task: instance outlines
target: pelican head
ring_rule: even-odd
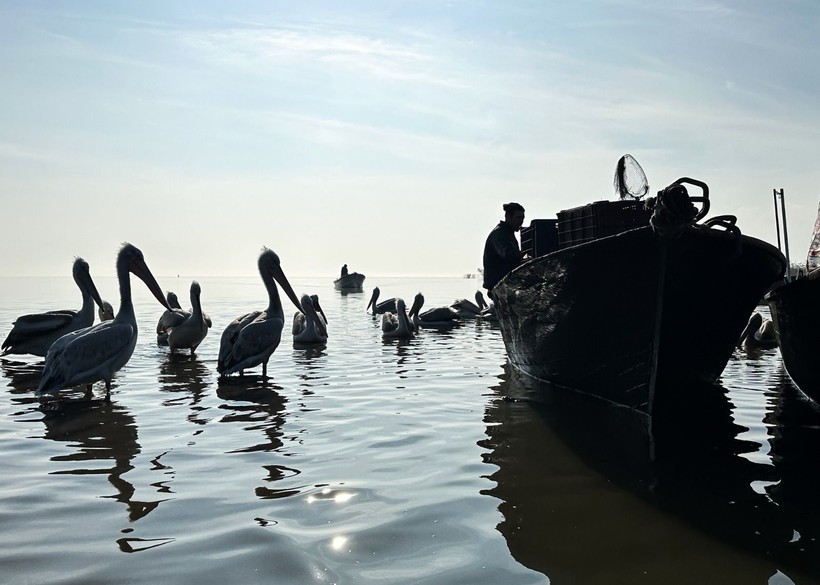
[[[117,259],[117,264],[118,274],[123,270],[130,272],[142,280],[164,308],[171,310],[169,304],[157,282],[147,265],[144,259],[143,253],[136,247],[129,243],[125,243],[120,250]]]
[[[281,268],[280,257],[273,251],[264,246],[258,261],[258,266],[261,274],[269,276],[278,282],[297,309],[301,310],[301,304],[293,289]]]
[[[72,273],[75,282],[81,290],[85,290],[90,294],[97,306],[101,309],[103,308],[103,302],[99,293],[91,277],[89,264],[82,257],[76,257],[73,264]]]
[[[174,292],[168,291],[166,297],[168,304],[171,309],[180,309],[182,308],[180,304],[177,296]]]
[[[376,306],[380,294],[380,290],[378,287],[374,287],[371,297],[366,308],[366,312],[372,306],[375,313]]]

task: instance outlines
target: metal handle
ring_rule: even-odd
[[[708,212],[710,207],[709,194],[709,189],[707,184],[701,181],[687,177],[681,177],[672,184],[675,185],[687,183],[700,188],[702,192],[702,195],[697,197],[693,196],[689,196],[689,200],[693,203],[701,203],[702,205],[700,210],[696,215],[693,221],[697,222],[704,217]]]

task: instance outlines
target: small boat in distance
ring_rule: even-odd
[[[363,283],[366,275],[355,272],[349,274],[346,263],[342,268],[340,277],[334,280],[334,287],[336,290],[350,292],[363,292]]]
[[[508,274],[490,291],[511,365],[534,380],[548,383],[551,387],[576,390],[638,413],[648,425],[665,392],[671,395],[714,383],[725,367],[757,303],[771,284],[783,276],[787,261],[775,246],[740,233],[733,216],[719,216],[698,224],[709,210],[708,185],[690,178],[681,178],[649,201],[603,201],[558,213],[558,220],[535,220],[536,225],[559,232],[543,239],[534,233],[532,241],[554,241],[554,248],[542,250]],[[685,183],[700,188],[703,195],[690,198]]]

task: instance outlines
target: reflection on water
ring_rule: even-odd
[[[69,443],[75,451],[68,454],[51,457],[52,461],[62,464],[66,468],[52,470],[51,474],[90,475],[104,474],[117,492],[112,495],[102,495],[103,498],[110,498],[125,505],[127,509],[129,522],[135,522],[152,512],[164,499],[146,501],[135,499],[135,488],[124,476],[134,468],[131,462],[140,451],[135,420],[124,407],[104,400],[74,401],[65,403],[59,411],[47,414],[43,419],[46,431],[42,438]],[[156,465],[161,466],[157,457]]]
[[[497,390],[497,399],[486,408],[488,460],[499,468],[492,478],[498,484],[487,493],[500,498],[504,519],[498,527],[518,560],[560,582],[595,583],[604,582],[690,583],[697,582],[762,583],[777,574],[782,583],[820,578],[820,506],[816,503],[820,488],[820,412],[783,378],[767,395],[776,398],[766,420],[770,433],[772,465],[756,463],[741,455],[760,449],[760,445],[737,437],[746,429],[735,423],[726,388],[691,389],[678,403],[667,402],[653,421],[653,444],[647,449],[647,435],[628,429],[621,418],[613,427],[611,414],[602,416],[586,403],[570,405],[571,399],[549,400],[550,390],[532,386],[507,367]],[[718,538],[712,545],[704,546],[701,532]]]

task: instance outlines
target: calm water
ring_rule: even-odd
[[[269,364],[270,381],[253,374],[220,382],[215,372],[220,332],[234,317],[267,304],[260,279],[202,279],[202,300],[215,326],[194,357],[172,355],[155,344],[154,328],[162,309],[138,281],[133,284],[141,337],[130,363],[115,377],[110,404],[73,395],[59,411],[43,411],[32,395],[40,376],[36,359],[0,359],[5,390],[0,401],[0,583],[196,583],[528,584],[533,583],[819,583],[820,412],[790,385],[777,351],[736,352],[712,398],[714,406],[684,409],[668,440],[658,442],[653,466],[643,443],[621,427],[610,428],[583,407],[547,406],[509,370],[499,330],[485,323],[468,323],[448,333],[425,332],[409,342],[383,341],[377,321],[365,313],[368,293],[340,295],[328,279],[291,279],[297,292],[318,293],[329,320],[329,343],[319,350],[293,349],[288,331]],[[0,334],[4,339],[16,315],[57,308],[79,308],[79,294],[70,279],[0,279]],[[366,289],[378,284],[384,298],[424,293],[430,307],[473,295],[480,281],[465,279],[405,279],[368,277]],[[160,286],[178,293],[185,307],[189,278],[159,278]],[[96,279],[102,296],[117,305],[114,279]]]

